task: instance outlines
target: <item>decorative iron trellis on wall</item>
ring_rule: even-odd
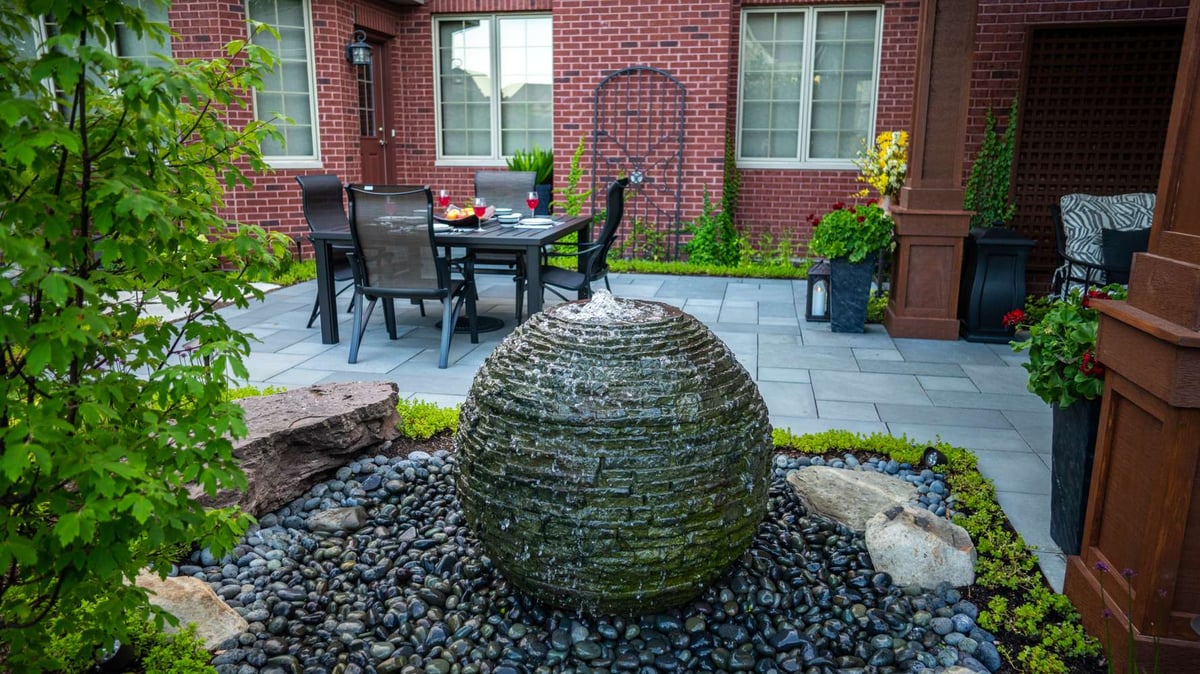
[[[628,176],[631,184],[623,223],[614,248],[627,257],[678,259],[680,254],[680,237],[683,232],[680,219],[686,90],[679,80],[664,71],[646,66],[631,66],[613,73],[603,79],[595,88],[592,182],[593,198],[602,200],[606,184],[620,177]]]

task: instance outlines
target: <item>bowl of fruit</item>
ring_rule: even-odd
[[[479,221],[471,208],[460,208],[450,204],[443,215],[434,215],[435,221],[448,224],[454,227],[474,227],[478,225]]]

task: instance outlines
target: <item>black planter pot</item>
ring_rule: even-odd
[[[1066,555],[1079,555],[1100,415],[1101,399],[1092,400],[1079,400],[1064,408],[1057,405],[1052,405],[1052,481],[1051,504],[1051,536]]]
[[[537,193],[539,201],[534,213],[536,215],[549,215],[551,203],[553,196],[551,183],[539,184],[534,186]]]
[[[829,295],[831,331],[836,332],[846,332],[859,333],[864,332],[869,294],[877,253],[871,253],[863,262],[851,263],[845,258],[835,258],[830,261],[831,265],[830,281],[831,289]]]
[[[1005,327],[1002,322],[1004,315],[1014,309],[1023,308],[1025,303],[1025,272],[1028,253],[1034,242],[1009,229],[1003,227],[973,228],[965,243],[965,253],[959,299],[960,334],[969,342],[1005,343],[1013,339],[1014,329]]]

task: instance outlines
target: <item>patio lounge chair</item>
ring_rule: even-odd
[[[349,363],[356,363],[362,335],[377,300],[384,299],[385,322],[390,339],[397,339],[393,300],[398,298],[413,300],[441,300],[443,311],[438,368],[447,368],[449,347],[460,311],[465,303],[472,343],[478,343],[478,328],[475,307],[475,292],[472,262],[469,256],[461,260],[462,279],[452,278],[449,261],[438,253],[434,244],[432,195],[428,187],[393,192],[353,185],[347,188],[351,205],[350,231],[353,243],[351,258],[354,264],[356,292]],[[370,300],[364,316],[362,305],[364,298]]]
[[[348,225],[348,220],[343,204],[343,187],[339,178],[333,175],[302,175],[295,177],[302,190],[302,200],[303,210],[310,232],[334,229],[345,229]],[[353,287],[353,272],[347,255],[352,249],[348,246],[334,246],[333,274],[335,281],[344,284],[335,294],[340,296],[345,290]],[[311,328],[319,313],[319,303],[315,298],[313,306],[306,328]]]
[[[1057,252],[1061,262],[1054,275],[1052,292],[1065,298],[1073,288],[1105,285],[1109,283],[1128,283],[1133,252],[1147,251],[1155,201],[1155,193],[1129,193],[1109,196],[1074,194],[1065,195],[1050,208],[1055,230]]]
[[[623,218],[624,206],[624,191],[628,184],[628,178],[622,178],[611,183],[608,188],[606,198],[606,219],[599,235],[594,242],[582,245],[575,244],[576,250],[572,252],[562,252],[562,248],[568,248],[573,244],[555,244],[555,252],[544,255],[541,270],[543,289],[547,289],[564,300],[569,299],[556,288],[591,297],[593,283],[603,279],[607,289],[611,290],[607,277],[608,268],[607,257]],[[586,257],[585,272],[574,271],[547,264],[550,257]]]

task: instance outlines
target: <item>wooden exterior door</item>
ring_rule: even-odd
[[[387,65],[390,61],[388,43],[368,34],[366,41],[372,46],[372,64],[368,67],[360,66],[356,68],[357,94],[358,102],[357,107],[360,132],[360,156],[362,171],[361,182],[380,184],[392,183],[395,172],[393,154],[390,150],[392,130]]]

